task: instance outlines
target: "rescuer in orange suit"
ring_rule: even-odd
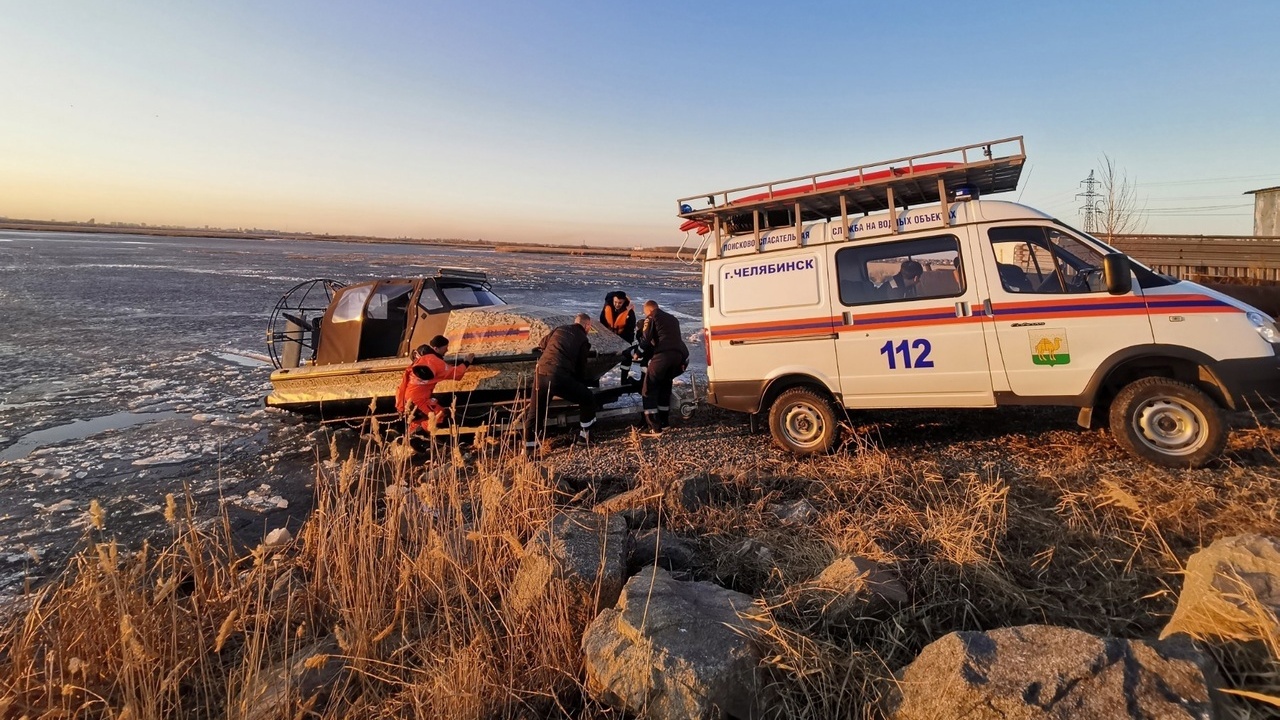
[[[474,360],[474,354],[468,354],[461,363],[449,364],[444,359],[449,343],[446,337],[438,335],[427,344],[415,349],[412,355],[413,361],[406,370],[396,394],[397,411],[407,416],[406,433],[411,435],[417,430],[429,431],[428,423],[433,416],[437,424],[444,419],[446,411],[433,396],[435,386],[442,380],[456,380],[462,378]]]
[[[609,292],[599,316],[599,322],[630,345],[635,344],[636,334],[636,315],[630,300],[624,291]],[[637,382],[631,378],[630,372],[632,360],[629,352],[622,361],[621,368],[620,383],[624,385]]]

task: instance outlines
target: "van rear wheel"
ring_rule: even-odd
[[[1226,445],[1227,430],[1221,409],[1211,397],[1192,384],[1161,377],[1148,377],[1129,383],[1118,393],[1111,405],[1109,421],[1112,432],[1118,442],[1129,452],[1157,465],[1176,468],[1200,468],[1218,456]]]
[[[796,387],[784,391],[772,404],[769,414],[769,424],[772,437],[779,446],[797,455],[807,455],[831,452],[838,438],[838,424],[835,411],[830,402],[820,394],[808,388]]]

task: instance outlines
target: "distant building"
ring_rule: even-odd
[[[1271,237],[1280,236],[1280,186],[1249,191],[1244,194],[1254,194],[1254,236]]]

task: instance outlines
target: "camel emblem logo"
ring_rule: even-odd
[[[1037,365],[1047,366],[1064,365],[1070,363],[1070,356],[1065,329],[1049,329],[1041,331],[1033,331],[1028,334],[1032,353],[1032,362]]]

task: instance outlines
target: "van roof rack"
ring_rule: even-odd
[[[865,213],[946,201],[959,189],[966,187],[983,194],[1015,190],[1025,161],[1025,149],[1022,135],[858,166],[687,197],[677,200],[679,217],[715,228],[718,224],[732,233],[749,231],[753,228],[752,211],[799,211],[801,221],[826,219],[854,213]]]

